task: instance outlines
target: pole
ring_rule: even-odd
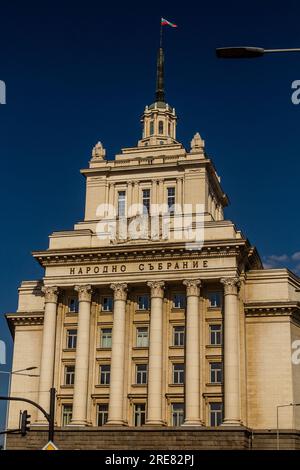
[[[54,432],[55,412],[55,405],[56,393],[56,389],[52,387],[50,390],[50,401],[49,426],[49,441],[54,441]]]
[[[162,23],[161,21],[160,28],[160,48],[162,48]]]
[[[9,402],[7,402],[6,411],[5,428],[6,431],[8,429],[8,425],[9,407]],[[12,373],[10,372],[7,374],[9,375],[8,384],[8,396],[10,396],[11,392],[11,383]],[[7,438],[7,434],[4,434],[3,449],[6,450]]]

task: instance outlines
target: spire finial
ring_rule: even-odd
[[[155,101],[165,102],[164,81],[164,56],[163,49],[164,48],[160,47],[158,52],[157,63],[157,75],[156,90]]]

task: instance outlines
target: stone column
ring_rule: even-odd
[[[198,425],[202,425],[200,415],[200,348],[199,325],[199,300],[201,280],[186,280],[182,282],[186,287],[187,304],[186,309],[185,347],[185,420],[184,425]]]
[[[239,315],[238,292],[239,280],[236,276],[231,278],[222,278],[220,281],[224,286],[225,305],[224,312],[224,395],[224,416],[223,425],[236,426],[241,424],[240,397],[240,353],[239,346],[240,342],[239,337]]]
[[[112,343],[111,363],[110,382],[110,388],[109,409],[107,425],[124,425],[123,410],[124,386],[124,370],[125,348],[125,319],[127,290],[127,284],[121,283],[115,283],[110,286],[114,291],[114,305],[113,320]]]
[[[163,297],[164,281],[151,281],[146,284],[151,288],[151,305],[150,328],[149,358],[148,369],[148,407],[147,420],[146,424],[151,425],[163,425],[162,412],[162,356],[163,346],[162,342],[163,338]]]
[[[38,403],[49,413],[49,400],[50,396],[49,391],[53,384],[55,356],[56,323],[57,313],[58,289],[57,287],[43,286],[41,291],[44,293],[45,299],[44,321],[43,328],[42,351],[40,367],[39,392]],[[39,410],[37,422],[41,424],[48,424],[43,414]]]
[[[73,403],[73,409],[71,425],[83,426],[87,425],[87,409],[88,387],[89,357],[89,351],[90,325],[91,303],[92,289],[90,285],[84,285],[80,286],[75,286],[75,289],[78,293],[79,307],[78,318],[77,341],[75,365],[75,377]]]

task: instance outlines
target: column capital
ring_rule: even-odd
[[[74,287],[74,290],[78,292],[78,299],[80,303],[82,301],[91,302],[92,290],[92,289],[91,285],[78,285]]]
[[[186,279],[188,280],[184,280],[183,283],[186,287],[186,295],[189,296],[197,296],[197,298],[200,294],[200,292],[201,280],[197,279]]]
[[[112,283],[110,286],[110,287],[114,292],[114,299],[117,300],[121,300],[126,301],[127,297],[127,284],[125,283]]]
[[[238,277],[229,277],[227,278],[221,278],[220,281],[224,286],[224,294],[226,295],[230,294],[233,295],[237,295],[238,288],[240,284],[240,281]]]
[[[154,297],[163,298],[163,292],[165,284],[164,281],[149,281],[148,283],[147,281],[147,286],[151,288],[151,297],[154,298]]]
[[[44,295],[45,299],[45,303],[57,303],[58,299],[58,294],[59,292],[58,287],[54,286],[42,286],[42,292]]]

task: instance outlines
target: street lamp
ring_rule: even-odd
[[[38,375],[34,374],[29,374],[25,372],[35,370],[39,367],[33,366],[13,371],[0,371],[0,374],[6,374],[9,376],[8,385],[8,394],[10,397],[11,387],[11,378],[13,374],[15,375],[19,375],[31,377],[38,377]],[[8,416],[9,402],[7,402],[6,412],[5,429],[6,431],[8,427]],[[6,439],[7,435],[5,433],[4,436],[4,442],[3,449],[6,450]]]
[[[266,49],[259,47],[245,46],[239,47],[225,47],[216,49],[216,54],[218,58],[231,59],[250,58],[254,58],[261,57],[266,54],[273,53],[300,52],[300,48],[280,49]]]
[[[279,408],[288,407],[292,406],[293,408],[293,422],[294,420],[294,407],[300,406],[300,403],[289,403],[291,404],[277,405],[277,450],[279,450]]]

